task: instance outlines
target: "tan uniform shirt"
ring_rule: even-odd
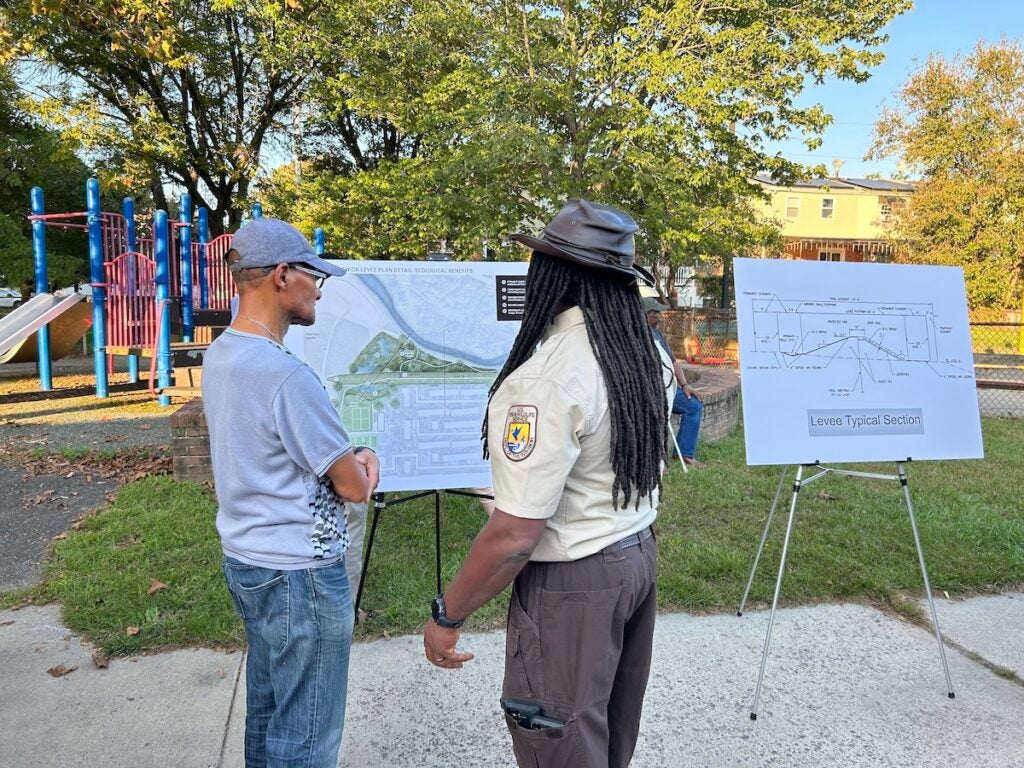
[[[530,560],[538,561],[571,561],[586,557],[621,539],[650,525],[656,517],[657,495],[642,498],[637,509],[634,496],[625,508],[613,509],[612,488],[614,477],[610,454],[611,418],[603,375],[592,351],[581,309],[573,307],[557,315],[534,355],[505,379],[492,398],[488,411],[488,446],[491,458],[495,507],[513,516],[547,520],[545,531]],[[670,379],[665,379],[669,404],[673,393]]]

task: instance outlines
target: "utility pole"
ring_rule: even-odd
[[[301,161],[302,137],[302,120],[301,105],[297,102],[293,108],[293,152],[294,158],[295,180],[296,186],[301,185],[302,176]]]
[[[732,256],[723,254],[722,259],[722,272],[721,284],[720,305],[723,310],[728,309],[729,303],[729,278]],[[728,130],[734,137],[736,133],[736,124],[735,120],[731,120],[728,125]]]

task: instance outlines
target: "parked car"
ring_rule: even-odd
[[[15,289],[7,288],[0,288],[0,309],[8,309],[18,307],[22,302],[21,293]]]
[[[54,293],[54,295],[61,296],[69,296],[75,293],[78,293],[90,299],[92,295],[92,289],[89,283],[77,283],[74,285],[58,289]]]

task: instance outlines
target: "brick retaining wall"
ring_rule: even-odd
[[[172,434],[171,449],[173,460],[173,477],[178,481],[212,482],[212,469],[210,457],[209,436],[201,398],[196,398],[184,404],[170,416],[170,422]]]
[[[738,374],[732,368],[716,366],[698,366],[682,363],[682,367],[690,384],[700,393],[704,406],[704,410],[700,437],[700,441],[712,443],[723,438],[730,433],[738,425],[740,387]]]

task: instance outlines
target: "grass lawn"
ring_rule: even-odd
[[[208,489],[155,476],[123,486],[110,507],[87,519],[55,547],[44,585],[0,595],[0,606],[56,601],[63,605],[67,624],[115,655],[183,645],[233,646],[242,643],[241,623],[235,618],[220,572],[220,551],[214,528],[215,503]],[[743,591],[781,470],[775,467],[746,468],[740,430],[720,443],[700,447],[708,468],[686,474],[676,465],[667,476],[657,528],[660,552],[659,596],[662,609],[695,612],[735,611]],[[1024,485],[1024,421],[986,419],[983,424],[987,457],[984,461],[915,463],[909,466],[910,485],[933,589],[954,594],[988,591],[1024,583],[1024,520],[1020,490]],[[914,604],[902,602],[903,593],[920,593],[922,581],[899,483],[830,476],[807,487],[801,494],[781,596],[786,605],[829,600],[866,600],[915,616]],[[372,614],[356,631],[361,638],[419,631],[434,592],[433,501],[431,497],[386,508],[380,522],[362,604]],[[443,580],[453,577],[485,516],[476,500],[447,494],[443,498]],[[770,603],[789,503],[788,482],[749,599],[748,610]],[[502,626],[506,607],[499,597],[471,619],[471,630]],[[892,473],[893,465],[857,465],[859,469]]]

